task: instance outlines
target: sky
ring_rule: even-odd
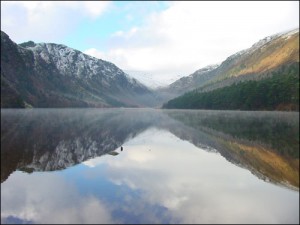
[[[114,63],[122,70],[146,76],[156,81],[160,84],[167,84],[182,76],[187,76],[199,69],[208,65],[220,63],[233,54],[241,50],[251,47],[254,43],[267,36],[297,28],[299,28],[299,1],[14,1],[1,1],[1,30],[8,34],[14,42],[19,43],[28,41],[63,44],[67,46],[81,51],[92,56]]]

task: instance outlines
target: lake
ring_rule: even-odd
[[[115,223],[127,224],[146,223],[156,224],[189,223],[292,223],[299,224],[299,112],[208,111],[204,110],[115,109],[1,109],[1,223]]]

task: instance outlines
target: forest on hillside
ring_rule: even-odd
[[[206,92],[201,92],[197,89],[169,101],[163,105],[163,108],[176,109],[174,108],[183,109],[206,109],[229,110],[274,110],[295,111],[299,111],[299,64],[288,65],[284,70],[272,72],[272,76],[261,80],[252,80],[235,83],[232,85]]]

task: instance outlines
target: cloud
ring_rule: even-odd
[[[52,2],[48,1],[33,2],[21,1],[13,2],[9,1],[1,1],[1,29],[7,33],[13,41],[18,43],[30,40],[37,42],[49,42],[62,43],[68,45],[68,39],[72,47],[84,50],[88,54],[111,62],[124,70],[142,71],[152,75],[154,79],[163,83],[169,83],[175,77],[186,76],[207,65],[219,63],[235,52],[251,47],[254,43],[267,36],[280,32],[299,27],[299,1],[293,1],[201,1],[141,2],[73,1]],[[94,46],[87,44],[90,39]],[[103,21],[97,20],[103,15]],[[93,36],[88,35],[93,32]]]
[[[100,16],[108,7],[110,3],[106,1],[107,2],[99,1],[82,1],[84,2],[77,3],[80,9],[81,4],[83,4],[83,6],[87,14],[93,18],[96,18]]]
[[[94,19],[102,15],[110,6],[110,2],[104,1],[99,2],[83,1],[52,1],[54,2],[48,1],[1,1],[1,29],[9,35],[11,39],[18,43],[30,40],[34,37],[34,41],[39,42],[60,42],[62,38],[70,34],[76,27],[83,18]]]
[[[94,196],[82,196],[75,186],[63,179],[59,175],[54,173],[47,176],[43,174],[36,173],[29,175],[21,172],[17,172],[12,175],[8,181],[1,185],[1,220],[4,221],[11,217],[17,218],[23,221],[31,221],[35,223],[60,223],[58,224],[67,223],[91,224],[104,223],[115,223],[116,221],[111,217],[111,213],[103,202],[98,198]]]
[[[85,49],[84,53],[97,58],[102,59],[106,58],[108,56],[104,55],[106,54],[100,51],[95,48],[91,48],[86,50]]]
[[[121,160],[111,160],[107,161],[108,166],[107,170],[109,179],[118,186],[126,186],[140,194],[137,199],[130,202],[130,207],[139,204],[160,206],[167,210],[163,213],[169,217],[168,223],[183,223],[187,224],[212,223],[263,223],[284,223],[297,222],[299,215],[298,211],[299,207],[298,199],[299,193],[290,191],[272,184],[263,182],[247,170],[239,167],[229,162],[218,154],[207,152],[196,147],[187,141],[183,141],[167,131],[150,128],[124,144],[127,150],[120,154]],[[139,207],[134,207],[135,214],[142,214]]]
[[[299,10],[298,10],[299,2],[265,2],[261,1],[255,2],[226,2],[204,1],[194,2],[180,1],[170,3],[167,9],[159,12],[155,12],[150,14],[145,21],[145,23],[127,30],[121,30],[112,35],[108,43],[108,49],[104,54],[107,60],[112,61],[121,68],[127,70],[139,70],[151,72],[159,78],[167,77],[188,75],[198,69],[207,65],[221,62],[232,54],[243,49],[248,48],[258,40],[270,35],[290,29],[298,27]],[[93,55],[97,56],[97,51],[94,49]]]

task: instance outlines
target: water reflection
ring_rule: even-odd
[[[262,179],[294,188],[299,189],[299,113],[279,112],[251,112],[229,111],[187,111],[183,113],[176,111],[166,111],[169,116],[199,131],[205,132],[208,136],[202,142],[216,149],[229,161],[246,168]],[[211,140],[208,144],[207,140]]]
[[[10,173],[18,169],[28,172],[37,171],[45,171],[60,170],[79,163],[91,158],[111,152],[117,148],[128,139],[132,138],[152,124],[151,117],[145,117],[143,112],[139,113],[138,117],[132,116],[130,112],[126,112],[111,110],[75,110],[69,109],[63,110],[47,109],[39,109],[35,110],[1,110],[1,182],[8,178]]]
[[[299,113],[256,113],[202,111],[150,110],[109,109],[105,110],[90,109],[68,110],[1,110],[1,223],[190,223],[299,223],[299,138]],[[269,183],[262,180],[283,185],[289,189]],[[283,139],[277,141],[274,135]],[[54,171],[48,173],[37,171]]]

